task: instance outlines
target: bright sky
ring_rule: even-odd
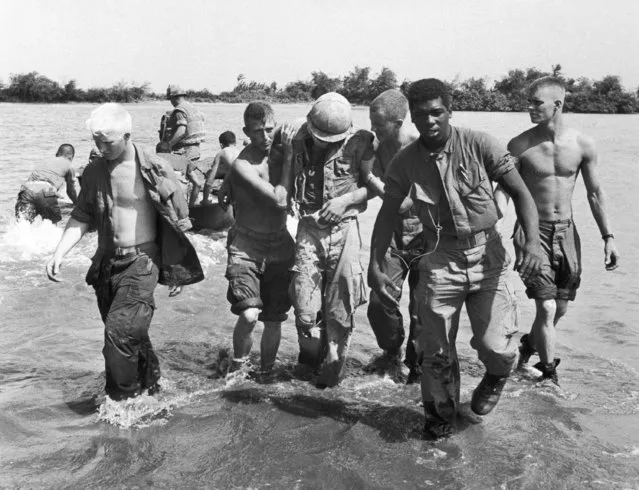
[[[565,76],[597,79],[608,74],[619,75],[625,87],[635,91],[639,83],[639,64],[634,61],[639,49],[639,1],[619,0],[270,0],[261,2],[245,0],[0,0],[0,80],[7,84],[10,74],[36,71],[63,84],[74,78],[82,88],[109,86],[120,81],[137,83],[150,82],[152,90],[163,93],[169,83],[177,83],[187,89],[208,89],[214,93],[232,89],[240,72],[249,80],[269,83],[275,80],[280,87],[291,81],[310,78],[311,71],[322,70],[332,76],[344,76],[356,65],[370,67],[374,76],[385,65],[397,74],[399,81],[433,76],[445,79],[479,77],[498,80],[511,69],[532,67],[550,71],[552,64],[561,63]]]

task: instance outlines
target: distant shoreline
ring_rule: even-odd
[[[500,81],[490,82],[485,78],[471,78],[464,80],[445,81],[453,100],[453,111],[498,113],[509,112],[528,112],[528,89],[531,83],[541,77],[553,77],[565,86],[566,94],[563,111],[569,113],[606,114],[630,114],[639,112],[639,94],[635,91],[628,91],[622,86],[620,76],[606,75],[600,80],[591,80],[584,77],[574,78],[566,77],[561,71],[561,65],[555,64],[550,72],[532,68],[510,70]],[[355,66],[353,70],[343,77],[331,77],[321,71],[312,71],[310,80],[298,80],[279,87],[276,82],[266,83],[247,80],[243,74],[237,75],[237,85],[230,91],[225,91],[215,94],[206,89],[196,90],[184,89],[184,94],[191,102],[210,103],[244,104],[257,100],[275,104],[310,104],[325,92],[338,92],[355,105],[367,107],[379,94],[390,89],[397,89],[407,94],[412,82],[408,80],[399,83],[396,74],[386,66],[378,74],[371,76],[369,67]],[[75,80],[70,80],[64,86],[34,71],[29,73],[11,75],[9,86],[0,83],[0,102],[19,103],[86,103],[99,104],[107,102],[128,103],[157,101],[166,100],[165,94],[153,93],[148,82],[140,85],[123,82],[119,82],[110,87],[78,88]]]
[[[32,106],[43,105],[43,106],[58,105],[93,105],[100,104],[103,102],[76,101],[64,102],[44,102],[0,101],[0,105],[7,104],[24,104]],[[528,110],[480,110],[456,108],[453,100],[453,111],[458,112],[492,113],[501,114],[507,113],[518,114],[527,114]],[[609,113],[605,112],[583,112],[563,111],[567,114],[586,114],[610,116],[624,116],[637,115],[638,112]],[[214,101],[206,100],[188,100],[196,104],[242,105],[249,103],[247,102],[225,101],[218,100]],[[125,105],[132,105],[150,103],[155,103],[159,104],[167,102],[163,99],[150,98],[129,102],[121,102]],[[279,105],[288,105],[292,106],[296,105],[305,106],[312,104],[312,101],[269,101],[269,103]],[[350,104],[355,109],[367,109],[370,104]]]

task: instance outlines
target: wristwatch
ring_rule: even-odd
[[[613,238],[614,240],[614,234],[610,233],[608,234],[602,235],[602,238],[604,241],[608,239],[609,238]]]

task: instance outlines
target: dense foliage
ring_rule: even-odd
[[[91,88],[86,91],[78,88],[76,80],[71,80],[63,86],[34,71],[26,74],[14,74],[10,76],[10,84],[6,87],[0,82],[0,101],[17,102],[42,102],[46,103],[61,102],[92,102],[97,103],[110,102],[136,102],[148,97],[149,93],[149,83],[138,86],[124,82],[120,82],[108,88]]]
[[[535,79],[545,75],[562,77],[567,87],[565,110],[571,112],[598,113],[634,113],[639,111],[638,93],[625,90],[618,76],[610,75],[595,81],[585,78],[569,78],[561,74],[561,65],[554,65],[548,73],[534,68],[510,70],[506,76],[491,84],[484,78],[457,79],[447,82],[453,95],[453,108],[460,111],[525,111],[527,107],[527,87]],[[372,76],[370,68],[356,66],[346,76],[333,78],[321,71],[312,71],[310,79],[291,82],[280,88],[276,82],[264,83],[247,80],[244,74],[238,75],[236,85],[232,90],[214,94],[207,89],[187,91],[187,97],[194,101],[247,103],[252,100],[262,100],[285,103],[294,102],[308,102],[329,91],[338,91],[354,104],[368,104],[380,93],[390,88],[398,88],[405,92],[411,83],[408,79],[399,84],[396,74],[389,68],[383,67],[380,72]],[[11,75],[8,87],[0,82],[0,101],[19,102],[63,103],[68,102],[135,102],[152,99],[165,99],[165,93],[155,94],[150,92],[148,83],[139,85],[120,82],[108,88],[79,89],[75,80],[71,80],[63,86],[36,72]]]

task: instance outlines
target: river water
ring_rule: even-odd
[[[229,379],[221,378],[235,320],[226,301],[224,233],[189,234],[202,260],[207,279],[171,299],[163,286],[156,291],[157,310],[150,333],[163,368],[163,391],[154,399],[146,396],[125,406],[104,400],[103,330],[92,290],[83,281],[97,239],[89,234],[64,261],[61,284],[48,282],[43,268],[61,234],[63,223],[16,224],[12,214],[17,191],[37,160],[52,156],[60,143],[71,142],[77,148],[76,164],[86,161],[92,144],[84,123],[94,105],[0,105],[0,265],[0,487],[57,488],[122,487],[203,488],[639,488],[639,302],[637,298],[639,263],[632,244],[639,241],[636,157],[639,153],[639,116],[567,115],[567,122],[593,136],[598,142],[602,182],[608,194],[610,215],[622,257],[620,270],[604,272],[602,244],[581,183],[575,189],[574,216],[582,237],[584,272],[581,291],[557,330],[561,388],[536,385],[534,369],[513,375],[499,404],[479,425],[465,425],[449,440],[434,442],[421,439],[423,417],[418,386],[406,386],[363,369],[379,352],[363,309],[359,309],[347,377],[339,387],[319,391],[295,367],[297,344],[293,320],[285,322],[276,373],[271,379],[255,379],[239,374]],[[530,125],[526,114],[454,113],[453,123],[490,132],[504,142]],[[212,137],[203,146],[204,157],[215,153],[218,134],[229,128],[241,136],[243,105],[200,104]],[[134,121],[133,140],[154,146],[160,117],[169,104],[147,103],[128,106]],[[470,330],[464,315],[458,341],[462,373],[462,402],[467,404],[483,370],[469,344]],[[516,277],[522,333],[527,331],[533,318],[533,306]],[[371,228],[380,203],[376,198],[362,218],[365,264]],[[275,106],[280,121],[306,115],[308,105]],[[357,126],[369,128],[366,109],[355,109]],[[262,330],[256,329],[255,360]],[[512,230],[512,209],[504,227]]]

